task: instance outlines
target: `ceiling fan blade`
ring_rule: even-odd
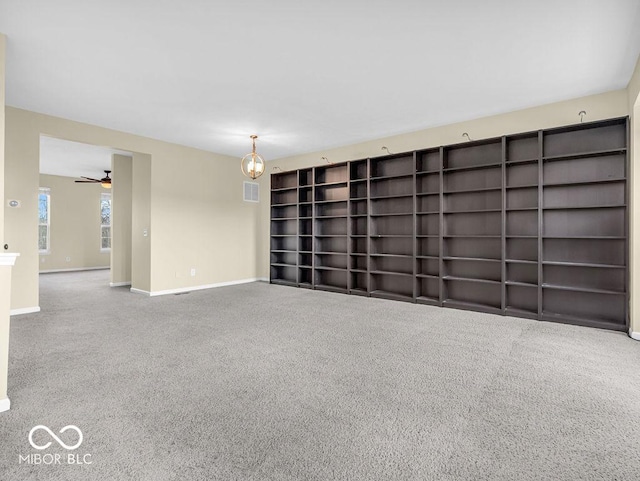
[[[95,181],[91,180],[75,180],[76,183],[96,183]]]
[[[81,176],[81,178],[89,180],[95,182],[101,182],[101,180],[99,179],[91,178],[83,176]]]

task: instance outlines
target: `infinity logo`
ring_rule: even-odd
[[[52,444],[51,441],[42,446],[37,445],[33,440],[33,433],[40,429],[44,430],[62,447],[68,450],[75,450],[82,444],[83,440],[83,435],[81,431],[77,426],[73,425],[68,425],[62,428],[59,432],[61,434],[70,429],[74,430],[78,433],[79,437],[78,441],[75,445],[69,446],[64,443],[61,439],[46,426],[42,425],[37,425],[30,430],[28,440],[32,447],[39,450],[43,450],[47,448]]]

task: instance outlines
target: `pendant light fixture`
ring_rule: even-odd
[[[242,159],[241,164],[241,168],[244,175],[253,179],[260,177],[265,171],[265,164],[264,160],[260,155],[256,153],[256,147],[255,142],[258,137],[257,135],[251,135],[250,137],[252,140],[252,152],[246,155]]]

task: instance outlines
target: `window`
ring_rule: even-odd
[[[101,250],[105,251],[111,249],[111,194],[107,193],[102,193],[101,196],[100,206],[101,222]]]
[[[49,253],[50,249],[50,188],[39,188],[38,207],[39,218],[38,222],[39,226],[38,231],[38,244],[39,252],[43,254]]]

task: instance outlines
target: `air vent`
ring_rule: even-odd
[[[243,200],[247,202],[259,202],[259,184],[252,182],[246,182],[242,182],[244,187],[243,191],[244,193]]]

